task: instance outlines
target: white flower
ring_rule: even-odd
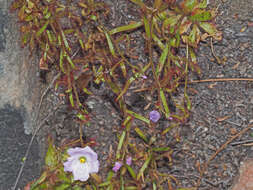
[[[70,156],[64,164],[64,171],[73,173],[74,180],[87,181],[90,173],[97,173],[99,169],[99,163],[97,159],[97,154],[88,146],[84,148],[77,147],[75,148],[70,148],[67,152]]]

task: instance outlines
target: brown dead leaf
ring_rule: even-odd
[[[247,28],[246,26],[242,28],[241,28],[240,32],[244,32]]]
[[[231,136],[232,135],[236,135],[238,133],[236,128],[231,128],[230,131]]]
[[[220,122],[221,122],[225,120],[226,120],[232,116],[223,116],[225,117],[217,118],[215,119]]]
[[[233,69],[237,69],[240,64],[239,60],[232,68]]]
[[[217,84],[217,82],[214,83],[209,85],[208,84],[208,88],[213,89]]]

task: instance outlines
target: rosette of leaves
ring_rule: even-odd
[[[188,112],[191,108],[191,103],[187,93],[187,89],[188,73],[190,69],[198,74],[202,72],[197,64],[197,60],[195,52],[198,47],[200,41],[210,37],[216,40],[221,40],[221,33],[216,28],[214,21],[216,14],[216,10],[208,10],[206,0],[201,1],[199,0],[184,0],[179,3],[173,0],[154,0],[152,7],[149,7],[140,0],[130,0],[141,8],[143,24],[145,29],[147,44],[152,44],[149,46],[157,46],[160,50],[160,57],[158,62],[154,64],[152,74],[157,79],[153,87],[155,88],[159,87],[158,91],[160,99],[158,103],[162,112],[168,117],[170,112],[166,98],[173,97],[173,94],[182,83],[185,85],[184,90],[184,99],[182,103],[175,99],[173,99],[175,105],[182,114],[170,115],[173,117],[183,121],[188,117]],[[185,52],[183,55],[176,52]],[[153,59],[151,54],[150,59]]]
[[[28,45],[31,53],[32,53],[37,47],[40,53],[40,61],[39,65],[41,70],[49,70],[53,68],[60,72],[60,76],[56,84],[56,89],[60,84],[71,106],[78,111],[77,117],[84,122],[89,119],[87,111],[81,97],[91,93],[88,88],[88,84],[94,74],[96,79],[100,82],[102,77],[101,72],[101,68],[97,70],[93,68],[93,64],[97,64],[96,60],[103,61],[102,56],[104,51],[101,47],[104,45],[104,49],[106,49],[106,38],[104,32],[98,28],[100,18],[105,18],[108,13],[108,10],[104,3],[97,3],[92,0],[81,0],[77,2],[52,0],[14,0],[11,6],[12,11],[16,10],[18,12],[21,34],[21,43],[23,47]]]

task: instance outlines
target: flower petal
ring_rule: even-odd
[[[72,172],[73,171],[72,166],[72,162],[74,161],[67,161],[63,163],[64,167],[64,171],[67,172],[67,171]]]
[[[159,112],[155,110],[154,110],[150,112],[149,116],[151,121],[155,123],[161,118],[159,117],[161,117]]]
[[[89,172],[92,173],[97,173],[99,170],[99,161],[97,160],[87,163],[89,164]]]
[[[126,162],[126,164],[130,166],[132,163],[132,157],[128,156],[130,157],[127,157]]]
[[[89,177],[89,167],[88,163],[83,163],[85,164],[80,163],[79,160],[78,160],[74,162],[72,166],[73,168],[73,174],[74,180],[87,181]]]
[[[121,168],[122,164],[121,162],[116,162],[113,168],[111,169],[115,172],[116,172]]]
[[[71,148],[67,151],[70,156],[80,157],[81,156],[86,156],[87,154],[87,158],[89,155],[90,159],[94,160],[98,160],[96,159],[98,158],[96,153],[88,146],[84,148],[77,147],[75,148]]]

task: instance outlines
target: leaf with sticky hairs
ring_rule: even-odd
[[[143,176],[144,173],[146,169],[147,169],[152,158],[153,157],[151,153],[144,163],[139,171],[138,175],[137,176],[137,180],[139,180],[141,176]]]

